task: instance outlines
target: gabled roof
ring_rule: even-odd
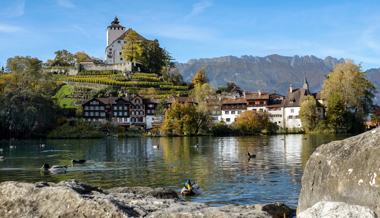
[[[121,40],[124,40],[125,37],[127,33],[128,33],[132,30],[130,27],[129,29],[119,36],[119,37],[109,44],[110,45],[106,47],[106,51],[115,41]],[[138,36],[138,40],[140,41],[147,40],[146,38],[142,36],[138,33],[136,32]]]
[[[259,95],[259,92],[246,92],[246,100],[261,100],[261,99],[265,100],[269,100],[269,92],[261,92],[261,95]]]
[[[245,100],[242,96],[241,98],[235,98],[237,99],[232,98],[228,98],[224,99],[222,104],[240,104],[244,103],[242,104],[247,104],[246,98]]]
[[[301,105],[303,96],[313,95],[308,89],[302,88],[293,88],[292,93],[290,93],[290,88],[288,88],[288,91],[286,96],[285,99],[284,107],[300,107]],[[317,107],[322,107],[322,106],[316,99],[316,103]]]

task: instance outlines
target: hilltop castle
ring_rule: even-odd
[[[125,63],[124,59],[121,55],[123,50],[122,48],[127,41],[123,40],[128,32],[132,30],[131,28],[127,29],[124,26],[120,25],[117,17],[115,17],[110,26],[107,27],[107,46],[105,50],[105,63],[108,64],[116,64]],[[144,40],[146,39],[139,34],[138,35],[138,40]]]

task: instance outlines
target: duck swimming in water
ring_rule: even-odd
[[[254,154],[251,155],[248,151],[247,155],[248,153],[249,158],[256,158],[256,155]]]
[[[181,194],[184,195],[196,195],[201,194],[201,191],[199,185],[196,183],[191,183],[189,179],[187,181],[186,179],[183,189],[181,190]]]
[[[84,163],[87,161],[82,159],[80,160],[72,160],[71,162],[72,164],[77,163]]]
[[[44,171],[49,171],[47,170],[58,173],[59,172],[65,172],[67,170],[68,166],[66,165],[54,165],[50,167],[50,165],[45,163],[41,168],[42,169],[46,170]]]
[[[153,145],[153,148],[157,148],[158,149],[159,148],[159,144],[155,145]]]

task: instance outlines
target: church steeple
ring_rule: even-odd
[[[306,78],[306,74],[304,74],[304,81],[303,88],[308,90],[309,88],[309,86]]]

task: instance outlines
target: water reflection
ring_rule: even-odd
[[[277,135],[270,136],[224,137],[148,138],[118,139],[82,140],[61,140],[0,142],[1,155],[6,158],[0,163],[0,182],[11,180],[27,182],[47,181],[52,182],[57,182],[67,179],[75,179],[96,186],[107,188],[119,186],[137,186],[168,187],[180,192],[185,180],[189,179],[199,184],[202,190],[202,195],[186,197],[187,201],[206,202],[216,205],[221,205],[234,203],[241,204],[249,204],[280,201],[296,207],[301,185],[301,179],[304,167],[311,154],[319,145],[334,140],[346,138],[348,135]],[[52,165],[69,165],[66,175],[40,172],[39,167],[45,163]],[[85,159],[87,163],[70,165],[73,159]],[[247,152],[258,156],[249,159]]]

